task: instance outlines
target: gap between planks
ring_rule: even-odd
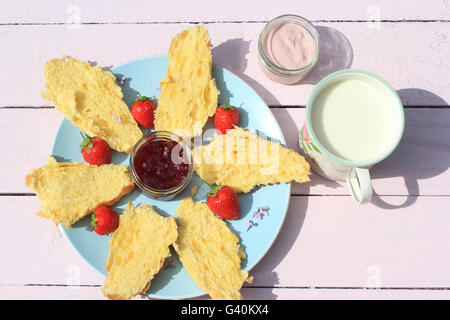
[[[296,289],[319,290],[433,290],[446,291],[450,290],[450,287],[346,287],[314,286],[252,286],[244,285],[243,288],[250,289]],[[0,287],[51,287],[74,288],[98,288],[103,286],[99,284],[95,284],[89,285],[90,284],[78,285],[51,284],[0,284]]]
[[[375,197],[381,197],[379,196],[386,197],[450,197],[450,195],[441,194],[437,195],[436,194],[430,195],[410,194],[406,195],[398,194],[376,194]],[[309,194],[293,193],[289,196],[294,197],[351,197],[351,195],[349,194]],[[33,197],[37,195],[34,193],[8,193],[2,192],[1,194],[0,192],[0,197],[4,196],[7,197],[23,197],[21,196],[29,197]]]
[[[206,24],[238,24],[242,23],[246,24],[259,23],[266,23],[270,20],[252,20],[242,21],[236,20],[228,21],[161,21],[163,22],[154,21],[121,22],[84,22],[79,24],[84,25],[146,25],[153,24],[157,25],[164,24]],[[392,23],[448,23],[450,20],[446,19],[402,19],[372,20],[352,20],[330,19],[319,19],[317,20],[309,20],[313,23],[365,23],[369,22]],[[70,25],[70,23],[60,22],[53,22],[49,23],[39,22],[17,23],[0,23],[0,26],[33,26]]]
[[[406,109],[445,109],[450,108],[450,105],[446,104],[448,105],[435,105],[431,106],[415,105],[404,105],[403,107]],[[0,106],[0,110],[3,109],[55,109],[55,107],[53,106]],[[307,107],[304,105],[282,105],[284,106],[276,105],[269,105],[268,107],[271,109],[296,109],[294,108],[303,109]]]

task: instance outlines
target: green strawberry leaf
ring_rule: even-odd
[[[142,101],[149,100],[151,99],[145,96],[142,96],[138,91],[138,98],[137,96],[136,101]]]
[[[231,105],[227,104],[223,105],[222,105],[217,108],[220,108],[226,110],[235,109],[235,107]]]
[[[217,196],[217,192],[221,190],[222,188],[222,186],[211,187],[210,185],[211,189],[211,190],[208,194],[208,200],[213,194],[216,198]]]
[[[97,226],[96,220],[96,216],[95,213],[92,213],[91,215],[91,219],[90,223],[92,227],[92,228],[96,228]]]
[[[92,138],[87,135],[88,134],[83,134],[81,131],[80,134],[82,136],[83,140],[82,144],[80,145],[81,149],[81,152],[85,149],[87,148],[88,155],[89,154],[91,153],[90,148],[91,147],[93,146]]]

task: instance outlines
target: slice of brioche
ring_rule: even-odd
[[[175,242],[178,236],[175,218],[171,217],[167,218],[161,215],[149,205],[142,205],[135,208],[130,201],[128,207],[120,217],[119,227],[113,234],[110,241],[110,249],[109,254],[105,268],[108,271],[102,291],[104,295],[110,299],[119,300],[127,300],[132,298],[138,294],[144,294],[148,289],[153,278],[159,271],[163,265],[165,259],[170,256],[169,246]]]
[[[58,110],[63,113],[71,123],[91,136],[99,136],[106,140],[111,148],[118,151],[130,153],[133,147],[142,136],[141,132],[128,107],[122,99],[123,95],[121,89],[116,83],[116,78],[111,72],[105,71],[99,67],[93,67],[82,61],[69,57],[64,57],[60,59],[53,59],[47,62],[44,68],[46,92],[41,93],[44,98],[53,102]]]
[[[52,220],[57,224],[61,224],[68,228],[82,218],[95,210],[98,206],[102,205],[109,206],[117,202],[122,196],[131,192],[134,188],[134,183],[127,167],[123,165],[109,164],[98,166],[91,165],[84,163],[56,162],[55,158],[49,157],[49,164],[37,169],[32,170],[25,178],[26,185],[36,193],[41,202],[41,210],[38,215]]]
[[[176,211],[179,225],[178,230],[179,235],[174,247],[182,263],[194,281],[201,289],[205,291],[214,299],[228,300],[243,299],[239,291],[242,286],[244,281],[251,282],[252,278],[248,279],[248,272],[241,269],[241,259],[245,259],[245,254],[239,245],[239,239],[227,226],[225,222],[215,216],[205,203],[197,202],[193,202],[192,198],[188,197],[181,200],[179,205]]]
[[[202,26],[196,26],[183,31],[172,40],[168,55],[170,61],[166,77],[160,82],[161,90],[158,100],[158,107],[155,113],[155,129],[170,131],[186,138],[200,135],[207,119],[213,115],[217,107],[219,91],[216,86],[215,79],[212,79],[212,56],[210,48],[210,41],[207,29]]]
[[[209,144],[198,147],[193,150],[195,172],[209,184],[227,185],[231,187],[237,192],[250,192],[255,186],[295,181],[300,182],[309,181],[310,167],[308,162],[300,155],[294,151],[283,147],[278,143],[268,141],[239,127],[235,128],[214,138]]]

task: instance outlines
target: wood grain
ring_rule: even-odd
[[[62,116],[51,104],[39,97],[43,86],[43,65],[47,60],[67,54],[108,68],[141,57],[166,54],[172,37],[185,28],[202,23],[208,27],[212,41],[214,63],[228,69],[243,79],[269,104],[285,135],[288,147],[298,150],[298,131],[304,121],[306,100],[315,84],[329,73],[346,68],[366,69],[383,77],[396,89],[405,106],[406,124],[404,137],[396,151],[371,171],[376,196],[371,204],[358,205],[353,202],[344,184],[329,181],[313,174],[311,184],[293,184],[291,201],[285,222],[279,236],[267,254],[251,272],[256,281],[241,290],[245,299],[450,299],[449,227],[450,223],[450,108],[449,58],[450,54],[450,1],[442,0],[425,3],[419,0],[400,1],[378,0],[343,1],[269,0],[213,1],[193,0],[183,4],[176,0],[97,0],[66,0],[39,2],[32,0],[17,0],[0,2],[0,71],[0,164],[0,205],[3,219],[0,225],[0,299],[104,299],[100,291],[103,279],[82,260],[53,223],[37,216],[39,201],[24,184],[24,177],[32,168],[44,165]],[[321,56],[315,68],[302,84],[289,86],[280,85],[267,80],[258,67],[257,38],[267,20],[286,13],[300,14],[314,22],[322,39]]]
[[[16,0],[2,3],[0,9],[0,22],[5,23],[73,23],[75,15],[79,12],[81,23],[150,23],[173,22],[217,22],[240,21],[266,21],[283,14],[292,13],[300,15],[312,20],[372,20],[376,19],[401,21],[408,20],[433,20],[448,19],[450,15],[450,4],[446,1],[436,1],[425,3],[419,0],[411,0],[399,3],[386,0],[363,0],[343,2],[339,0],[314,1],[298,0],[268,0],[261,4],[260,0],[226,1],[215,1],[193,0],[185,3],[175,0],[135,0],[126,2],[119,0],[97,0],[94,6],[90,0],[62,0],[44,4],[38,4],[32,0]]]
[[[103,282],[102,277],[94,271],[78,256],[76,252],[66,240],[63,234],[52,221],[41,218],[36,215],[40,208],[40,204],[38,198],[34,196],[0,196],[0,202],[2,206],[2,217],[5,221],[0,226],[1,239],[0,244],[0,255],[2,255],[2,261],[0,269],[0,286],[4,285],[51,284],[68,285],[73,284],[98,284]],[[20,226],[20,232],[17,232],[16,226]]]
[[[329,196],[303,197],[293,196],[291,200],[286,219],[279,236],[267,254],[250,273],[256,279],[251,286],[262,287],[287,287],[364,288],[368,287],[391,288],[450,288],[450,257],[443,252],[448,252],[450,241],[448,230],[450,223],[449,207],[450,197],[377,197],[373,204],[358,205],[348,196]],[[50,284],[55,285],[102,285],[103,279],[78,256],[52,222],[34,215],[39,209],[38,197],[3,197],[0,200],[0,207],[6,212],[15,214],[5,214],[0,229],[1,234],[0,253],[3,261],[0,276],[2,285]],[[394,210],[378,206],[381,201],[400,205],[405,202],[414,202],[414,206],[404,206]],[[12,226],[21,225],[21,232],[10,232]],[[438,202],[440,209],[431,210]],[[261,223],[270,223],[270,216],[266,220]]]
[[[373,185],[376,193],[382,195],[450,195],[450,142],[447,138],[450,134],[450,109],[441,109],[406,109],[406,127],[403,139],[395,152],[372,170]],[[51,151],[52,142],[62,117],[56,109],[0,109],[0,136],[9,137],[0,141],[0,161],[3,165],[0,171],[0,193],[27,193],[32,192],[24,184],[24,177],[32,168],[41,166],[46,163],[46,157]],[[286,138],[288,147],[300,152],[298,144],[298,133],[304,121],[305,109],[299,108],[271,108],[278,121]],[[345,184],[327,180],[314,174],[310,183],[303,184],[293,183],[292,194],[313,195],[349,195]]]
[[[365,23],[316,23],[322,40],[321,55],[317,64],[302,84],[288,86],[275,83],[263,76],[258,64],[257,40],[264,23],[240,23],[212,24],[207,26],[212,40],[213,62],[233,72],[255,89],[268,105],[279,106],[304,106],[313,87],[325,76],[337,70],[348,68],[364,69],[375,73],[388,81],[398,92],[404,104],[412,106],[447,106],[450,99],[448,72],[450,51],[449,39],[450,23],[435,22],[431,23],[381,23],[380,29],[369,29]],[[0,40],[4,48],[0,62],[0,68],[3,72],[0,82],[0,106],[47,106],[51,104],[39,96],[44,87],[43,78],[43,66],[49,59],[66,55],[70,55],[86,61],[97,62],[101,67],[114,66],[141,57],[166,54],[172,37],[190,25],[181,23],[176,24],[108,25],[82,25],[79,30],[71,29],[64,25],[14,26],[1,26],[0,31]]]
[[[378,299],[383,300],[387,299],[398,300],[408,299],[415,300],[448,300],[450,297],[450,290],[396,290],[350,289],[326,289],[304,288],[245,288],[241,291],[244,298],[248,300],[270,300],[274,299],[291,300],[307,300],[318,299],[333,300],[348,299],[353,300]],[[103,300],[104,298],[99,287],[31,286],[0,286],[0,297],[6,300],[17,300],[34,299],[38,298],[44,300]],[[135,298],[137,300],[145,300],[150,299],[142,295]],[[197,298],[197,300],[208,299],[207,295]]]

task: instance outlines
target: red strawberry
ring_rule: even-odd
[[[100,235],[104,235],[113,232],[118,228],[119,224],[119,214],[111,209],[105,206],[99,206],[91,216],[91,225],[96,233]]]
[[[100,137],[96,137],[92,138],[87,135],[83,135],[83,133],[80,133],[83,139],[81,146],[81,150],[84,160],[90,164],[99,166],[101,165],[110,163],[111,159],[111,152],[108,143]]]
[[[134,118],[139,124],[148,129],[153,128],[154,117],[154,113],[156,109],[156,104],[150,99],[148,97],[142,96],[138,92],[138,97],[132,106],[132,110],[131,111]]]
[[[216,130],[219,134],[225,134],[228,129],[233,129],[235,124],[236,126],[239,121],[239,113],[238,109],[233,106],[229,105],[222,105],[217,108],[214,117],[214,123]]]
[[[230,220],[237,219],[240,217],[240,210],[237,193],[229,186],[220,186],[212,188],[208,195],[207,204],[211,211],[218,216],[222,218]]]

